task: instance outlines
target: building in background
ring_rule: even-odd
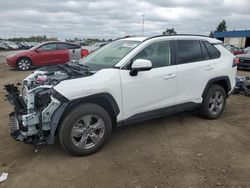
[[[233,31],[215,32],[214,31],[213,37],[218,39],[224,42],[224,44],[229,45],[233,45],[237,47],[241,47],[244,48],[250,46],[250,30],[233,30]]]

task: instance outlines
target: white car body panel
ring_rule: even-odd
[[[235,80],[236,68],[232,68],[232,64],[234,57],[230,52],[220,45],[215,45],[216,48],[220,50],[221,54],[221,58],[200,61],[196,62],[177,65],[178,74],[177,83],[177,89],[176,104],[180,104],[189,102],[200,103],[203,101],[202,94],[205,88],[207,83],[212,79],[218,77],[225,76],[229,76],[231,84],[231,88],[233,89],[235,84]],[[229,74],[228,70],[231,70],[230,75]],[[232,62],[230,63],[223,63],[225,62]]]
[[[176,66],[169,66],[167,67],[155,68],[149,71],[145,71],[139,72],[137,76],[129,76],[129,70],[120,70],[121,81],[123,101],[123,119],[126,119],[136,114],[170,106],[172,106],[175,104],[176,88]]]
[[[194,63],[190,63],[177,65],[178,74],[177,77],[177,83],[176,100],[176,104],[180,104],[189,102],[200,103],[202,102],[202,98],[201,95],[208,81],[209,75],[208,70],[206,70],[206,67],[213,64],[213,61],[209,60],[210,61],[203,61],[202,63],[199,61]]]
[[[221,58],[207,60],[200,62],[189,63],[157,68],[152,69],[148,71],[140,71],[137,76],[129,76],[129,70],[122,70],[123,66],[128,62],[139,52],[148,45],[158,41],[171,40],[205,40],[213,44],[221,44],[221,41],[211,38],[199,36],[163,36],[149,39],[145,37],[127,38],[120,40],[129,40],[144,41],[136,47],[119,62],[115,66],[115,68],[103,69],[91,76],[87,77],[63,81],[53,88],[70,100],[88,96],[100,93],[108,93],[113,96],[117,103],[120,111],[116,121],[121,121],[130,117],[136,114],[167,107],[190,102],[199,104],[203,102],[202,94],[209,80],[216,77],[225,76],[229,76],[232,90],[234,88],[235,82],[236,67],[232,68],[232,65],[234,57],[230,52],[220,45],[215,45],[221,52]],[[167,77],[171,75],[169,80]]]
[[[228,94],[234,89],[237,65],[233,55],[221,45],[221,41],[207,37],[182,35],[184,36],[158,36],[150,38],[143,37],[120,39],[126,42],[118,42],[113,45],[110,44],[94,52],[79,64],[75,62],[71,62],[64,65],[48,66],[40,69],[23,80],[23,85],[21,93],[13,83],[4,86],[8,93],[7,98],[10,103],[15,106],[15,111],[10,114],[10,120],[11,136],[16,140],[38,145],[54,143],[56,132],[60,126],[59,136],[61,141],[70,138],[73,142],[69,142],[63,146],[75,144],[77,148],[81,142],[80,149],[86,149],[87,142],[92,140],[94,144],[96,140],[107,139],[102,135],[94,136],[107,130],[111,132],[111,126],[118,126],[163,116],[176,112],[193,109],[202,106],[208,110],[210,115],[217,111],[217,117],[207,116],[209,118],[217,118],[224,108],[225,92],[220,88],[212,87],[215,91],[208,89],[214,84],[220,84]],[[175,42],[179,40],[209,41],[213,46],[199,42],[194,43],[186,42]],[[71,59],[76,58],[80,51],[72,49],[70,53]],[[93,105],[77,106],[86,102],[101,106],[106,112]],[[203,92],[214,91],[209,95],[205,95],[206,102],[203,103],[204,97]],[[104,124],[109,120],[108,115],[112,123],[108,125]],[[142,49],[152,44],[146,50]],[[87,115],[89,120],[83,120]],[[132,41],[133,46],[127,45]],[[84,110],[83,114],[78,110]],[[62,132],[71,133],[67,135]],[[94,107],[92,110],[86,109]]]
[[[104,69],[99,71],[93,75],[92,76],[74,79],[62,81],[62,82],[54,87],[55,90],[60,93],[67,98],[67,99],[72,100],[100,93],[108,93],[113,96],[117,103],[120,109],[120,112],[117,118],[117,120],[121,120],[122,118],[122,106],[121,85],[119,73],[120,69]]]

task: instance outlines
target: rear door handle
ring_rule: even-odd
[[[205,70],[211,70],[215,68],[214,66],[206,66]]]
[[[163,78],[166,80],[171,79],[176,77],[176,74],[175,74],[171,73],[173,74],[168,74]]]

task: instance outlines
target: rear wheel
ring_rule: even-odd
[[[226,103],[226,94],[225,89],[218,85],[212,85],[209,89],[204,98],[203,101],[201,108],[201,113],[203,117],[210,119],[215,119],[219,117],[222,113],[225,107]]]
[[[20,70],[25,71],[30,69],[32,65],[32,61],[30,59],[26,58],[23,57],[23,58],[18,59],[16,65],[17,63],[17,68]]]
[[[59,130],[59,139],[61,144],[65,151],[69,152],[70,154],[77,155],[86,155],[94,153],[102,147],[110,135],[111,135],[112,127],[111,119],[107,111],[101,107],[95,104],[84,104],[78,106],[69,112],[66,117],[63,121]]]

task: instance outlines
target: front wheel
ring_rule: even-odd
[[[206,118],[211,119],[215,119],[219,117],[222,113],[224,110],[226,103],[226,93],[224,89],[219,85],[212,85],[209,89],[207,93],[205,94],[201,108],[201,115]]]
[[[66,117],[63,121],[59,129],[59,140],[61,144],[65,151],[69,152],[71,154],[80,156],[85,155],[91,154],[95,152],[101,148],[111,134],[112,130],[112,126],[111,119],[107,111],[101,107],[95,104],[83,104],[78,106],[69,112]]]
[[[23,57],[23,58],[18,59],[16,64],[18,69],[24,71],[25,71],[30,69],[32,65],[32,63],[30,59],[26,58]]]

